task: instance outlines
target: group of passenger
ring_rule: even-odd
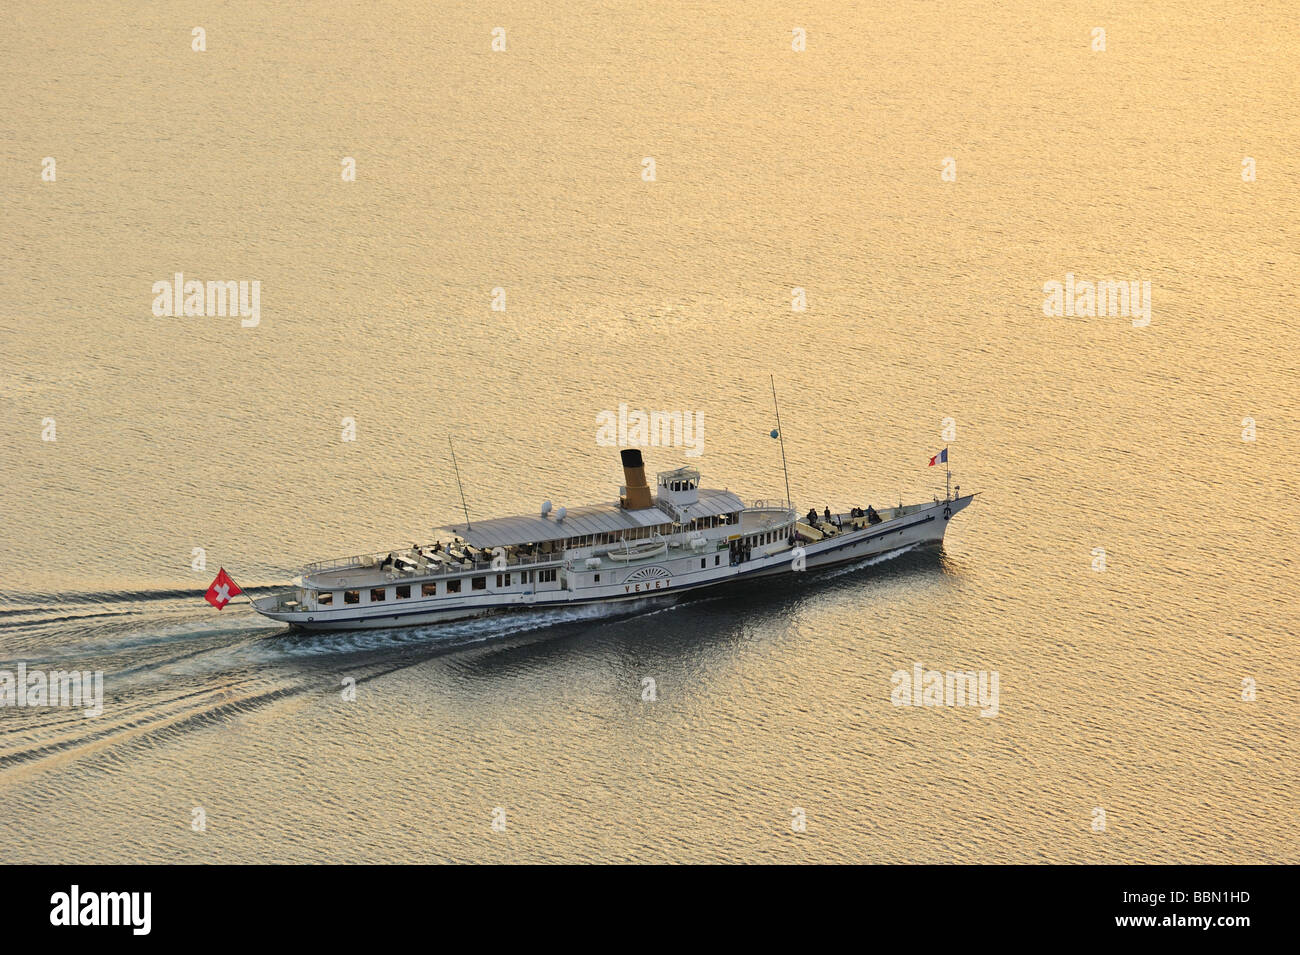
[[[872,525],[881,523],[883,519],[880,516],[871,505],[868,505],[865,510],[861,508],[853,508],[850,515],[854,518],[866,518],[868,523]]]
[[[826,506],[820,518],[815,509],[811,507],[804,519],[806,523],[814,527],[820,527],[823,523],[843,528],[842,521],[836,521]],[[854,519],[865,518],[868,524],[873,525],[881,523],[883,519],[870,504],[865,509],[857,507],[851,508],[850,517]]]

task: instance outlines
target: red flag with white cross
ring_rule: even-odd
[[[204,599],[219,610],[224,609],[234,596],[244,593],[222,567],[217,576],[208,589]]]

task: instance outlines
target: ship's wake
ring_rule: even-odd
[[[628,603],[537,609],[425,626],[332,632],[298,632],[266,620],[241,603],[222,611],[196,610],[194,591],[140,591],[108,599],[71,595],[65,599],[34,595],[0,605],[0,624],[6,636],[0,651],[0,671],[16,674],[20,664],[28,671],[72,670],[103,673],[103,714],[87,717],[84,707],[0,706],[0,765],[8,779],[81,758],[125,761],[136,748],[155,746],[170,736],[228,722],[272,705],[283,706],[338,691],[340,675],[360,682],[476,645],[547,638],[547,631],[572,633],[575,626],[631,617],[686,612],[690,605],[726,598],[725,591],[658,595]],[[834,580],[910,553],[916,544],[809,575],[808,582]]]

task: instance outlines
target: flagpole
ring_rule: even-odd
[[[779,416],[779,408],[774,381],[774,374],[770,377],[776,415],[778,437],[780,442],[783,466],[783,470],[787,495],[787,505],[793,509],[793,502],[791,497],[788,479],[788,471],[784,449],[783,432]]]
[[[945,445],[946,486],[946,500],[951,500],[951,474],[949,448]]]

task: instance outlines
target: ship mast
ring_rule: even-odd
[[[463,491],[463,485],[462,485],[451,436],[449,433],[448,439],[454,466],[458,487],[462,501],[462,505],[466,519],[466,527],[467,531],[471,529],[470,521]]]
[[[794,506],[790,491],[788,480],[788,470],[784,448],[783,433],[781,426],[779,415],[779,405],[777,401],[777,395],[774,380],[774,375],[770,376],[777,424],[776,434],[774,436],[778,438],[780,442],[784,476],[787,495],[787,504],[790,508]]]

